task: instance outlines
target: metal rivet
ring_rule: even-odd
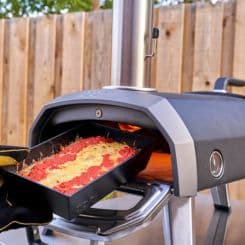
[[[222,177],[224,172],[224,163],[223,158],[220,152],[218,151],[213,151],[210,157],[210,173],[211,173],[213,177],[218,178]]]
[[[102,116],[102,110],[97,108],[95,113],[97,118],[101,118]]]

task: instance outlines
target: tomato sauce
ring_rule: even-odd
[[[31,170],[26,172],[23,170],[20,174],[25,177],[34,181],[39,182],[44,179],[48,176],[49,171],[56,169],[62,168],[65,163],[74,161],[77,157],[77,154],[85,148],[89,146],[94,145],[101,143],[113,143],[113,140],[100,136],[78,139],[72,143],[67,146],[62,147],[61,151],[42,160],[34,163],[34,165]],[[82,187],[86,185],[109,171],[116,166],[125,161],[131,157],[136,154],[136,150],[126,145],[118,151],[119,157],[114,162],[111,158],[110,152],[102,156],[102,161],[99,165],[96,162],[96,166],[90,166],[86,171],[81,173],[77,176],[67,181],[63,181],[62,183],[56,183],[58,184],[52,188],[55,190],[68,195],[72,194]]]

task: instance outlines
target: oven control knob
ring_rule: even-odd
[[[213,177],[218,178],[222,177],[224,172],[224,161],[222,156],[220,152],[218,151],[213,151],[210,157],[210,173],[211,173]]]

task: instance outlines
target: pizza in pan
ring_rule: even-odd
[[[80,138],[72,143],[64,147],[57,153],[37,161],[21,170],[19,174],[22,176],[56,190],[67,195],[71,195],[78,190],[104,174],[136,154],[137,150],[124,143],[120,143],[110,139],[100,136],[94,136],[96,137]]]

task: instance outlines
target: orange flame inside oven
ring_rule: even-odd
[[[164,182],[173,182],[172,170],[171,155],[166,153],[158,152],[153,152],[151,156],[149,162],[148,160],[147,166],[143,171],[139,173],[138,177],[148,180],[154,180]]]
[[[148,180],[154,180],[164,182],[173,182],[172,169],[172,167],[171,154],[167,153],[159,152],[153,152],[148,162],[146,167],[143,171],[138,174],[138,177],[141,178]],[[119,128],[124,131],[133,132],[135,132],[141,129],[140,127],[133,125],[122,123],[118,123]]]
[[[133,125],[122,123],[118,123],[119,128],[124,131],[133,132],[135,132],[141,129],[140,127]]]

